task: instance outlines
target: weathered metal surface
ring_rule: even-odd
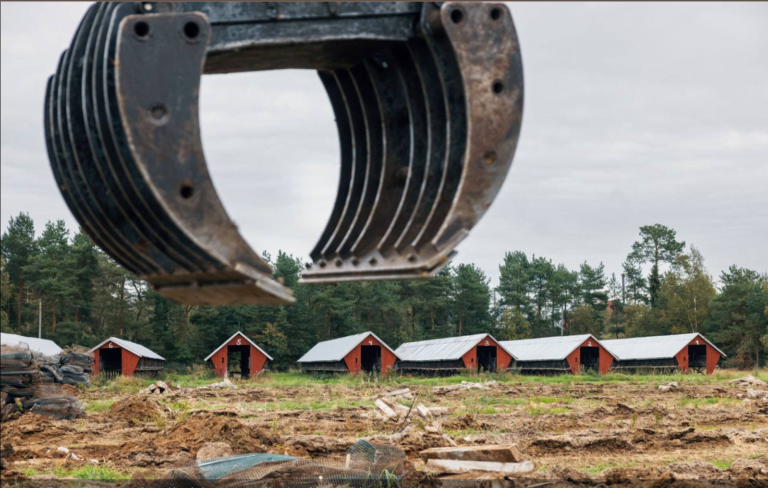
[[[498,344],[515,359],[513,354],[497,341],[490,334],[482,333],[471,335],[445,338],[405,343],[396,349],[395,353],[401,361],[410,362],[421,362],[446,361],[459,360],[469,351],[474,347],[480,345],[484,345],[485,339],[489,339]]]
[[[502,341],[501,344],[517,358],[518,362],[531,361],[539,361],[562,360],[564,359],[584,343],[590,341],[594,347],[601,347],[602,343],[589,334],[582,335],[546,337],[542,338],[508,341]]]
[[[340,361],[365,339],[370,336],[374,338],[396,356],[395,352],[373,333],[369,331],[357,334],[317,343],[296,362],[303,363],[335,362]]]
[[[98,345],[91,349],[91,353],[96,351],[106,344],[113,343],[118,346],[131,352],[140,358],[146,358],[164,361],[164,358],[159,355],[148,348],[142,345],[123,339],[114,337],[110,337]]]
[[[199,82],[202,74],[292,68],[317,69],[336,115],[341,151],[338,195],[328,223],[313,251],[302,281],[311,283],[431,277],[455,254],[455,248],[488,209],[508,173],[519,137],[523,102],[522,66],[517,36],[507,8],[500,4],[389,2],[169,2],[117,3],[97,3],[88,10],[47,88],[45,111],[46,144],[55,178],[67,204],[86,233],[116,261],[151,284],[159,293],[187,304],[276,304],[293,302],[291,291],[271,279],[273,271],[246,243],[226,213],[211,182],[200,139],[198,115]]]
[[[624,364],[626,361],[633,360],[664,359],[672,358],[691,343],[695,339],[699,338],[702,345],[708,344],[724,357],[727,357],[724,353],[708,340],[698,333],[682,334],[606,340],[600,341],[604,348]]]

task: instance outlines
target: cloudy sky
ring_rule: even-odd
[[[499,265],[506,251],[518,250],[547,257],[575,269],[582,261],[605,262],[607,273],[618,273],[640,226],[659,222],[677,230],[679,238],[701,249],[712,276],[733,264],[768,272],[768,28],[768,3],[594,4],[517,3],[510,5],[522,45],[526,90],[525,112],[521,140],[511,173],[490,211],[460,246],[456,262],[476,262],[496,284]],[[309,70],[204,76],[201,97],[203,142],[213,179],[228,211],[256,251],[283,249],[305,258],[322,231],[333,204],[338,174],[338,143],[331,108],[317,75]],[[1,221],[3,231],[10,217],[27,211],[41,228],[46,220],[64,219],[73,229],[77,225],[55,186],[43,143],[42,112],[45,83],[88,5],[83,3],[2,3],[1,152]]]

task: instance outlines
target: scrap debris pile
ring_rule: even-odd
[[[90,382],[89,375],[92,371],[93,361],[89,350],[80,346],[75,346],[64,350],[59,356],[40,356],[36,358],[38,362],[42,375],[41,382],[48,383],[59,383],[73,385],[82,384],[89,386]]]
[[[27,348],[12,346],[4,346],[0,355],[0,404],[3,421],[14,417],[21,411],[28,411],[58,419],[72,419],[84,416],[84,408],[77,398],[68,394],[63,385],[88,384],[88,374],[91,370],[92,363],[89,355],[83,352],[81,348],[68,349],[58,357],[52,357],[37,355]]]
[[[364,440],[360,440],[351,446],[343,457],[300,458],[292,456],[266,453],[246,454],[206,459],[205,446],[198,453],[196,464],[187,468],[175,469],[169,472],[159,481],[157,486],[199,486],[214,483],[218,486],[234,486],[246,483],[253,487],[269,487],[346,486],[381,486],[398,485],[403,475],[405,453],[400,449],[387,445],[374,444]]]

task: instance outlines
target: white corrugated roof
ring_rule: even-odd
[[[515,358],[514,354],[496,340],[489,334],[484,333],[472,335],[437,339],[406,343],[402,344],[394,353],[403,361],[443,361],[458,360],[482,340],[487,337],[493,340],[497,343],[507,352]]]
[[[51,340],[28,337],[7,333],[0,333],[0,344],[8,346],[18,346],[27,345],[30,350],[47,356],[54,356],[60,354],[63,350],[56,343]]]
[[[142,345],[123,339],[112,337],[110,337],[98,345],[91,349],[92,353],[108,342],[112,342],[125,349],[140,357],[144,357],[152,359],[164,360],[164,358]]]
[[[583,343],[589,340],[593,341],[593,345],[597,346],[601,344],[596,338],[589,334],[584,335],[562,336],[556,336],[532,339],[509,341],[502,341],[501,344],[510,351],[516,357],[518,361],[535,361],[560,360],[564,359]]]
[[[391,349],[388,345],[374,334],[370,331],[318,343],[296,362],[331,362],[340,361],[368,336],[372,336],[391,352],[397,356],[396,352]]]
[[[208,361],[213,355],[230,342],[234,338],[239,335],[248,341],[252,345],[268,358],[270,360],[274,359],[262,349],[254,342],[244,334],[242,332],[238,331],[210,354],[209,356],[204,359],[204,361]]]
[[[632,360],[661,359],[672,358],[690,343],[697,338],[707,343],[717,350],[724,358],[726,355],[700,334],[696,333],[683,334],[607,340],[601,342],[603,346],[617,358],[620,360]]]

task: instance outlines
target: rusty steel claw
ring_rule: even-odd
[[[317,69],[335,112],[341,147],[341,165],[337,198],[327,225],[314,249],[301,281],[310,283],[430,277],[449,261],[457,245],[491,205],[509,170],[520,132],[523,104],[523,80],[519,45],[510,13],[502,4],[362,2],[262,2],[143,2],[139,3],[97,3],[89,9],[48,84],[45,108],[45,133],[50,162],[59,188],[83,230],[108,254],[163,295],[187,304],[280,304],[293,302],[291,291],[273,280],[271,267],[250,248],[227,215],[211,181],[201,144],[198,116],[198,97],[201,74],[293,68]]]

